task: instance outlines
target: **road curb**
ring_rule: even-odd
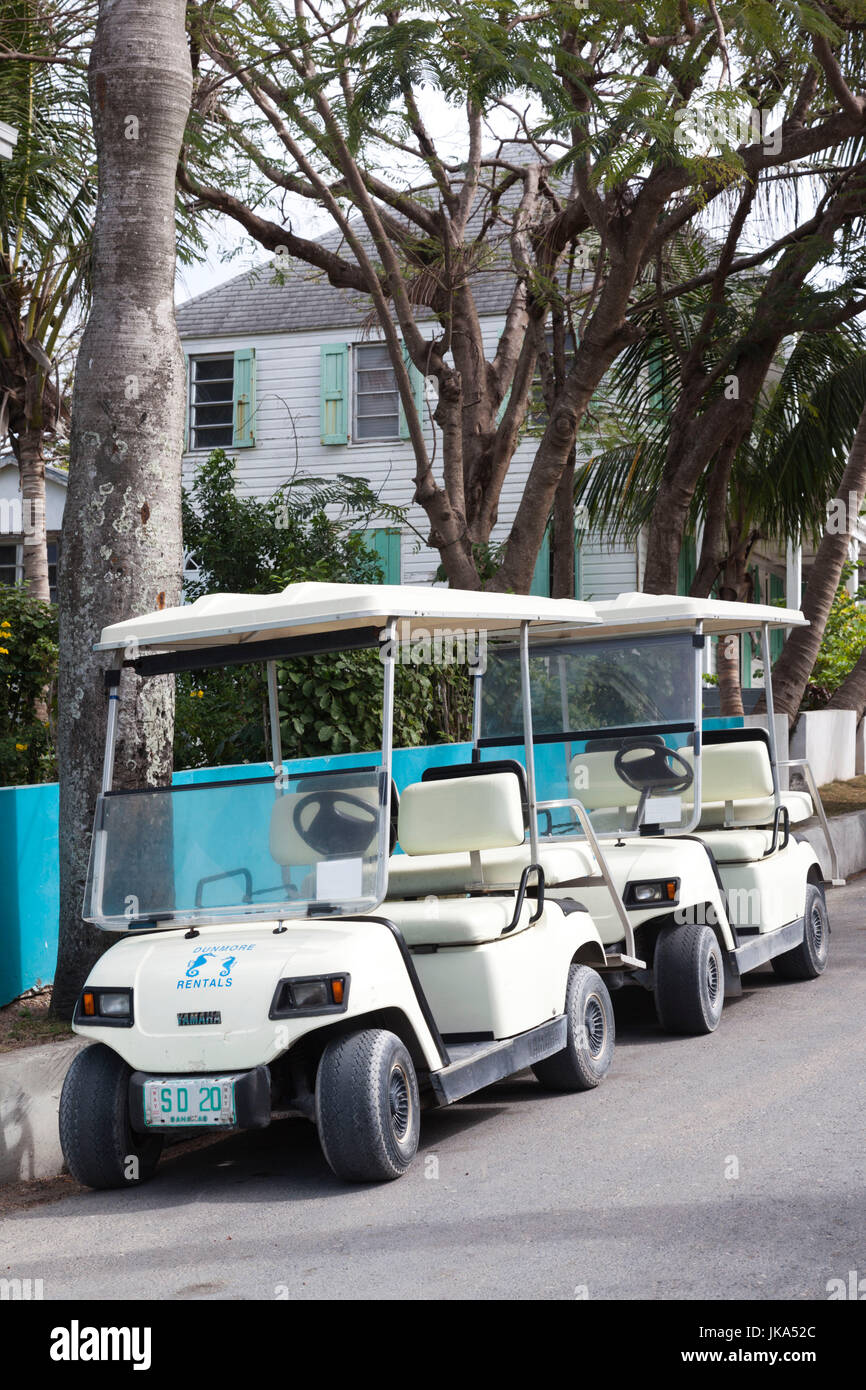
[[[829,824],[838,859],[839,872],[842,877],[847,878],[866,869],[866,809],[831,817]],[[816,817],[792,828],[796,838],[808,841],[815,851],[825,877],[829,880],[831,873],[830,859],[823,831]]]
[[[62,1042],[17,1049],[0,1055],[0,1183],[54,1177],[64,1172],[58,1132],[58,1111],[60,1094],[66,1073],[75,1055],[89,1044],[88,1040],[73,1037]]]

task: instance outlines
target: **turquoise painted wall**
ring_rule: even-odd
[[[34,786],[0,788],[0,871],[3,880],[0,895],[0,1007],[32,987],[53,981],[57,949],[59,899],[58,864],[58,789],[56,783]],[[427,765],[467,762],[471,746],[451,744],[428,748],[398,749],[394,751],[393,774],[399,791],[420,778]],[[320,771],[330,768],[370,765],[371,754],[315,757],[286,764],[292,772]],[[218,769],[221,780],[240,780],[269,775],[269,764],[249,764]],[[205,782],[215,775],[212,769],[197,769],[175,773],[174,784]]]
[[[0,788],[0,871],[3,875],[0,896],[0,1007],[36,984],[52,982],[56,960],[59,896],[58,873],[58,789],[56,783],[36,786]],[[437,746],[394,750],[393,770],[398,792],[419,779],[426,767],[433,765],[453,765],[469,760],[471,749],[469,744],[450,744]],[[554,745],[539,745],[536,751],[540,798],[567,794],[562,784],[562,749]],[[295,773],[370,765],[371,753],[310,758],[286,765]],[[219,778],[241,780],[269,775],[269,764],[249,764],[219,769]],[[211,768],[176,772],[174,784],[202,783],[215,775]],[[737,719],[706,719],[705,727],[730,727],[743,721]],[[502,754],[523,759],[523,748],[503,749]],[[496,757],[496,750],[487,750],[486,757]]]

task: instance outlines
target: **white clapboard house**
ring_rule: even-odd
[[[407,508],[411,527],[384,527],[369,534],[390,583],[433,582],[439,562],[439,555],[419,538],[427,535],[430,526],[423,511],[413,504],[414,460],[387,352],[376,332],[370,333],[370,304],[354,293],[335,288],[299,262],[280,262],[284,268],[278,282],[269,265],[243,274],[180,305],[176,315],[187,361],[188,382],[185,481],[188,486],[197,464],[213,447],[222,446],[236,457],[239,487],[264,499],[297,470],[315,476],[342,473],[365,477],[387,503]],[[576,536],[578,598],[607,598],[640,586],[639,546],[615,543],[593,534]],[[490,357],[503,325],[510,277],[489,271],[476,274],[473,285]],[[519,446],[503,490],[494,542],[507,536],[538,440],[528,435]],[[545,543],[536,568],[533,592],[549,593],[550,547]],[[418,398],[436,385],[415,374]],[[428,435],[435,429],[426,410]],[[434,454],[441,464],[441,444]]]

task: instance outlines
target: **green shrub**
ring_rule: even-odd
[[[291,583],[306,581],[380,583],[384,580],[379,560],[359,530],[384,512],[365,481],[338,476],[334,481],[305,478],[262,501],[237,494],[233,460],[217,449],[199,470],[190,495],[184,498],[184,546],[194,554],[202,575],[186,588],[188,599],[210,592],[274,593]],[[277,665],[283,754],[286,759],[361,751],[379,746],[381,727],[382,669],[375,651],[315,657]],[[261,666],[187,673],[177,677],[175,764],[177,768],[263,761],[269,757],[268,706],[265,673]],[[468,738],[471,718],[471,683],[461,667],[399,666],[395,684],[395,741],[402,747]],[[383,509],[388,522],[402,519],[395,509]],[[326,515],[325,506],[341,508],[338,520]]]
[[[19,785],[50,781],[56,777],[56,760],[51,722],[54,711],[58,651],[57,640],[57,614],[54,605],[30,597],[24,587],[0,585],[0,785]]]
[[[805,710],[824,708],[833,693],[854,667],[866,645],[866,610],[859,606],[866,598],[866,586],[861,587],[855,600],[845,587],[854,567],[848,565],[843,572],[843,577],[832,604],[817,657],[801,707]]]

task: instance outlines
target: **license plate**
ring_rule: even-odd
[[[235,1076],[222,1077],[152,1078],[144,1082],[144,1101],[145,1121],[146,1127],[165,1128],[180,1126],[233,1126],[236,1122],[235,1093]]]

